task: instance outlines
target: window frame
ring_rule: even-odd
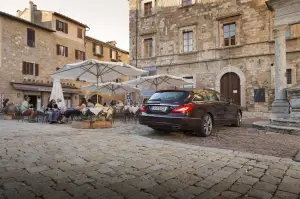
[[[62,46],[64,45],[57,44],[57,55],[65,57],[68,57],[68,47],[66,46]],[[61,53],[61,47],[63,47],[63,51]]]
[[[222,25],[223,27],[223,37],[222,35],[223,41],[225,43],[223,43],[225,47],[232,46],[238,45],[237,44],[237,34],[236,29],[237,31],[237,26],[236,22],[232,22],[230,23],[226,23]],[[234,31],[231,30],[231,26],[234,25]],[[231,33],[234,32],[233,38],[231,38]],[[225,38],[225,34],[227,33],[228,34],[228,38]],[[226,27],[228,27],[228,31],[226,33],[225,28]],[[226,45],[226,39],[228,39],[228,45]],[[234,39],[234,44],[232,44],[232,39]]]
[[[145,2],[143,6],[144,6],[144,16],[147,17],[152,15],[152,10],[153,6],[152,5],[152,1],[148,2]]]
[[[30,62],[23,61],[22,64],[22,74],[24,75],[39,76],[39,64]]]
[[[289,69],[286,69],[286,73],[287,85],[293,84],[293,70],[291,68],[287,68]]]
[[[35,30],[30,28],[27,28],[27,46],[31,47],[35,47]],[[30,38],[30,34],[31,32],[31,37],[33,38]]]
[[[144,51],[144,57],[151,58],[149,57],[153,57],[153,41],[154,41],[152,37],[150,38],[144,39],[143,43]]]
[[[193,5],[193,0],[181,0],[182,6],[184,7]]]
[[[65,32],[63,33],[68,34],[68,23],[60,21],[61,20],[56,19],[56,30],[61,32]]]
[[[85,59],[85,52],[80,50],[75,49],[75,60],[80,60],[84,61]]]
[[[77,37],[81,39],[83,39],[83,29],[79,28],[77,28]]]
[[[186,53],[193,52],[194,45],[193,34],[194,34],[192,30],[187,30],[189,31],[185,31],[182,33],[183,37],[183,52]],[[187,51],[186,52],[185,47],[187,47]],[[187,42],[187,45],[185,45],[185,42]],[[186,34],[186,39],[185,37]],[[191,46],[191,50],[190,48]]]

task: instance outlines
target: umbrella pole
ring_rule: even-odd
[[[98,79],[99,77],[97,75],[97,104],[99,104],[98,99]]]

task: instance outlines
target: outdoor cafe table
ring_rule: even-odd
[[[135,114],[139,109],[139,107],[137,106],[125,106],[124,109],[127,110],[128,109],[130,113],[134,113]]]
[[[94,108],[89,108],[89,109],[93,114],[97,116],[104,108],[102,107],[96,107]]]

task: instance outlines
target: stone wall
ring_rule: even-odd
[[[273,100],[274,80],[274,40],[272,27],[274,14],[267,7],[264,0],[233,0],[229,1],[213,0],[203,0],[190,6],[184,7],[176,0],[164,0],[158,1],[152,15],[148,17],[144,17],[142,12],[138,9],[138,26],[136,26],[136,8],[140,9],[143,5],[136,5],[136,0],[130,0],[130,48],[131,62],[134,66],[136,62],[135,57],[137,51],[138,65],[140,68],[156,66],[158,73],[167,73],[180,76],[195,76],[197,88],[213,88],[218,90],[221,76],[218,75],[222,72],[237,72],[241,80],[244,79],[244,85],[241,84],[241,98],[242,106],[247,110],[268,112]],[[293,70],[293,84],[300,81],[299,61],[300,53],[300,41],[299,26],[292,26],[292,37],[287,40],[287,66]],[[180,32],[182,28],[195,26],[196,47],[192,52],[186,53],[180,51],[182,43],[182,37]],[[223,24],[236,22],[236,46],[224,47],[223,36]],[[146,38],[153,38],[154,42],[154,57],[146,58],[143,55],[143,40]],[[254,103],[254,88],[265,88],[265,102]],[[138,39],[136,43],[136,35]]]
[[[80,44],[69,39],[61,39],[61,37],[52,32],[37,28],[6,17],[0,17],[2,23],[1,32],[2,35],[1,40],[1,70],[0,77],[1,81],[0,88],[0,92],[3,92],[5,96],[9,98],[16,103],[19,103],[23,98],[23,92],[15,90],[11,85],[10,82],[16,82],[20,83],[24,82],[24,79],[30,80],[30,82],[41,83],[46,84],[52,81],[50,74],[56,71],[56,67],[61,67],[66,64],[75,62],[75,49],[80,49],[84,51],[85,49],[84,43]],[[39,64],[39,76],[23,75],[22,72],[22,62],[24,61]],[[56,52],[56,45],[59,41],[60,44],[66,44],[69,48],[69,56],[67,57],[58,56]],[[31,47],[27,46],[27,28],[31,28],[35,30],[35,47]],[[64,83],[72,84],[78,83],[71,81],[64,81]],[[74,96],[73,104],[78,104],[78,99],[77,101]],[[17,93],[19,93],[20,97],[17,97]]]

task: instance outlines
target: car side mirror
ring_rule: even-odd
[[[233,102],[234,104],[234,100],[230,99],[229,98],[228,103],[232,104]]]

